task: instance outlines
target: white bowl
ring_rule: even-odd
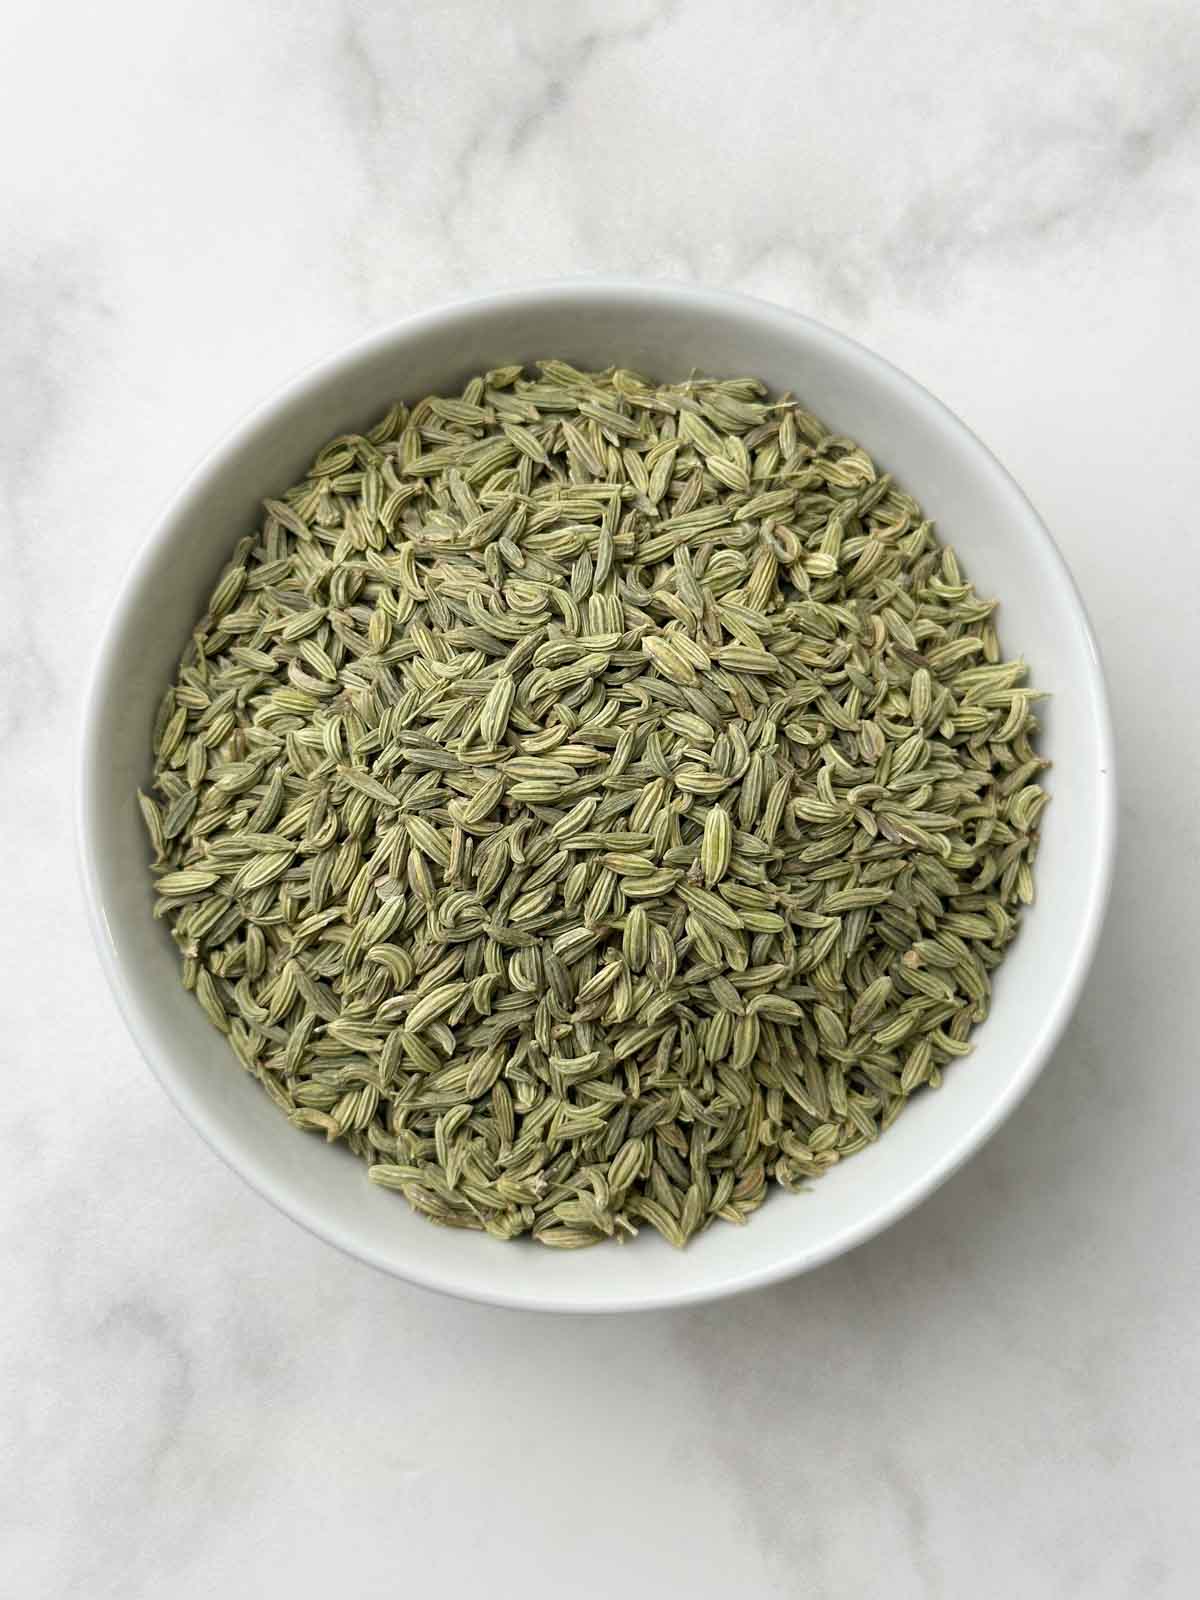
[[[1040,519],[1002,467],[958,419],[913,381],[868,350],[808,319],[738,295],[656,284],[586,280],[498,293],[423,314],[377,334],[310,371],[243,422],[195,471],[157,524],[123,583],[99,649],[85,703],[78,815],[82,868],[96,941],[114,994],[146,1059],[178,1107],[229,1165],[288,1215],[344,1250],[415,1283],[482,1301],[546,1310],[615,1311],[695,1302],[751,1288],[815,1266],[880,1231],[944,1181],[1010,1113],[1050,1055],[1079,993],[1101,926],[1114,854],[1115,795],[1109,714],[1097,651],[1073,581]],[[148,778],[150,723],[193,622],[235,540],[255,524],[257,503],[294,482],[327,438],[374,422],[395,399],[454,392],[471,375],[492,366],[554,355],[585,367],[628,366],[668,380],[691,371],[758,375],[775,389],[791,389],[836,429],[856,438],[922,502],[982,592],[1002,596],[1001,633],[1007,651],[1027,657],[1037,686],[1051,691],[1042,746],[1053,762],[1038,870],[1038,898],[997,978],[994,1007],[970,1057],[952,1066],[940,1091],[919,1095],[881,1142],[831,1171],[804,1198],[776,1192],[745,1228],[717,1225],[678,1254],[647,1230],[629,1246],[565,1253],[432,1226],[397,1197],[367,1183],[361,1162],[296,1132],[246,1073],[179,982],[176,952],[163,925],[152,920],[147,851],[133,791]]]

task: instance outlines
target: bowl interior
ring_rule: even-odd
[[[817,324],[756,302],[699,291],[599,283],[515,292],[429,314],[384,333],[315,370],[249,419],[201,466],[174,503],[128,575],[100,651],[85,718],[80,817],[83,868],[102,955],[122,1009],[146,1057],[178,1105],[232,1167],[299,1222],[376,1265],[427,1285],[502,1303],[566,1309],[611,1310],[705,1298],[811,1266],[878,1230],[954,1169],[1019,1098],[1052,1046],[1078,992],[1102,914],[1112,847],[1111,757],[1103,685],[1087,623],[1067,571],[1027,500],[977,440],[931,396],[883,361]],[[717,1225],[680,1255],[649,1235],[628,1247],[565,1253],[432,1227],[393,1195],[367,1184],[360,1162],[290,1128],[179,985],[176,953],[164,926],[153,921],[145,842],[133,792],[149,778],[149,726],[192,624],[235,540],[256,525],[257,502],[294,482],[327,438],[374,422],[395,399],[451,391],[488,366],[552,355],[586,366],[626,365],[669,380],[696,368],[719,375],[755,374],[777,389],[790,389],[837,430],[853,436],[921,502],[982,592],[1003,597],[999,621],[1005,653],[1026,656],[1036,685],[1054,693],[1044,713],[1043,749],[1054,760],[1038,870],[1038,900],[998,975],[994,1007],[970,1057],[952,1067],[940,1092],[920,1094],[879,1144],[836,1168],[803,1197],[776,1193],[746,1229]]]

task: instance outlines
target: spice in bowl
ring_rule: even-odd
[[[645,1222],[679,1247],[714,1220],[745,1221],[775,1183],[794,1190],[879,1137],[921,1087],[934,1086],[988,1012],[992,976],[1031,897],[1043,768],[1024,663],[1002,661],[990,601],[978,597],[915,503],[857,445],[750,378],[657,385],[624,369],[588,374],[551,360],[476,377],[457,396],[395,406],[370,433],[335,439],[234,550],[156,718],[152,794],[139,797],[155,853],[157,905],[182,952],[184,984],[294,1125],[346,1144],[379,1183],[436,1222],[569,1249],[631,1235]]]

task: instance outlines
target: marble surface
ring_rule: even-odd
[[[1198,1592],[1200,1205],[1196,644],[1200,587],[1197,314],[1200,23],[1194,4],[780,3],[238,4],[234,2],[12,7],[0,67],[0,542],[0,774],[4,1098],[0,1129],[0,1592],[9,1600],[405,1593],[597,1600],[614,1596],[1185,1597]],[[1108,932],[1076,1019],[1040,1085],[988,1148],[916,1214],[847,1258],[777,1290],[695,1312],[584,1322],[505,1313],[443,1300],[375,1275],[309,1238],[246,1190],[182,1123],[134,1054],[93,959],[74,875],[70,812],[80,673],[120,574],[163,500],[217,434],[294,370],[380,323],[446,298],[513,280],[595,270],[665,275],[745,289],[815,314],[879,349],[942,396],[999,452],[1048,519],[1081,583],[1108,659],[1122,759],[1122,850]]]

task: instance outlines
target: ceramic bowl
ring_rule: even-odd
[[[95,661],[84,714],[78,808],[82,870],[97,944],[113,991],[145,1058],[183,1114],[235,1171],[296,1221],[365,1262],[432,1289],[509,1306],[580,1312],[617,1311],[702,1301],[771,1282],[828,1260],[900,1218],[964,1162],[1012,1110],[1049,1057],[1079,994],[1101,926],[1114,853],[1114,782],[1110,727],[1100,661],[1076,587],[1038,514],[995,458],[947,408],[889,363],[813,320],[741,296],[662,284],[585,280],[492,294],[410,318],[321,363],[253,412],[196,469],[157,523],[120,587]],[[665,379],[690,373],[756,374],[777,390],[792,390],[838,431],[856,438],[922,502],[982,593],[1002,596],[1001,633],[1007,650],[1026,656],[1037,686],[1048,689],[1042,746],[1053,763],[1038,871],[1038,898],[998,975],[992,1012],[970,1057],[952,1066],[940,1091],[920,1094],[880,1142],[834,1169],[802,1197],[775,1191],[746,1227],[715,1226],[678,1254],[647,1229],[628,1246],[564,1253],[431,1226],[396,1196],[367,1183],[361,1162],[296,1132],[244,1071],[179,982],[176,953],[164,925],[152,919],[146,844],[133,795],[149,776],[149,729],[177,657],[235,540],[255,524],[257,503],[291,484],[329,437],[371,425],[395,399],[456,391],[470,375],[492,366],[553,355],[584,367],[628,366]]]

